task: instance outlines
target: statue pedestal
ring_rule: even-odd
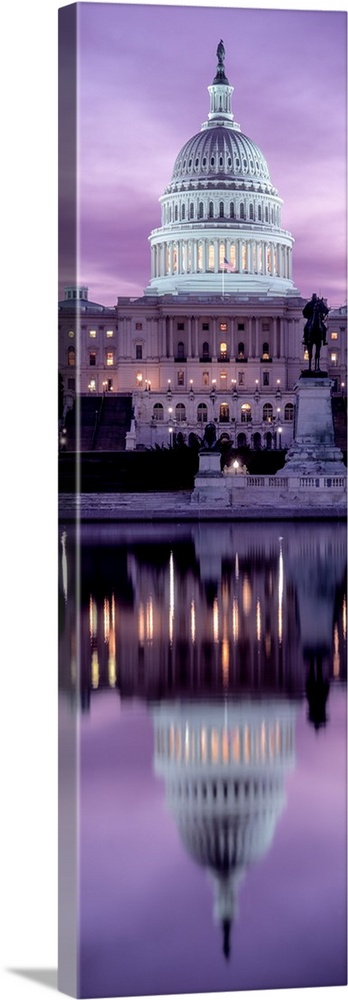
[[[225,478],[221,471],[221,457],[219,452],[207,450],[199,452],[199,468],[195,480],[194,490],[191,496],[191,502],[212,505],[227,506],[229,499],[227,491]]]
[[[283,477],[295,475],[308,476],[318,475],[325,476],[347,476],[347,470],[343,463],[342,451],[335,446],[331,396],[331,382],[325,373],[311,373],[302,374],[295,386],[297,399],[296,403],[295,434],[294,440],[287,453],[285,467],[276,474]]]

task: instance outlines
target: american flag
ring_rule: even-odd
[[[228,261],[226,257],[224,257],[222,266],[224,270],[229,270],[227,271],[233,272],[234,268],[233,267]]]

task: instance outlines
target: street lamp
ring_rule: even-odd
[[[239,463],[238,460],[234,460],[233,465],[234,472],[236,475],[239,467]]]

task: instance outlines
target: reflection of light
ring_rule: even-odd
[[[214,641],[216,644],[219,640],[219,615],[218,602],[216,597],[213,604],[213,633]]]
[[[239,761],[240,755],[240,741],[239,730],[237,729],[232,732],[232,752],[234,761]]]
[[[169,567],[169,638],[171,644],[173,640],[174,611],[174,567],[173,554],[174,553],[170,552]]]
[[[270,633],[267,633],[265,637],[265,650],[267,659],[270,655],[272,642],[271,641],[271,637]]]
[[[153,600],[151,594],[149,598],[146,605],[146,637],[148,641],[153,641]]]
[[[264,721],[263,720],[261,727],[261,749],[262,757],[264,760],[266,753],[266,726]]]
[[[246,575],[243,580],[242,595],[242,601],[243,611],[245,615],[248,615],[250,612],[252,600],[252,593],[249,581]]]
[[[185,732],[185,740],[184,744],[185,756],[185,761],[189,760],[190,753],[189,736],[189,729],[188,725],[186,725]]]
[[[237,599],[234,596],[232,607],[232,626],[233,638],[236,643],[238,641],[239,627],[239,616]]]
[[[202,762],[205,762],[207,758],[207,737],[206,730],[203,728],[201,731],[201,737],[200,741],[201,751],[201,758]]]
[[[335,624],[334,631],[334,645],[333,668],[333,673],[335,678],[339,677],[340,671],[340,666],[339,643],[339,637],[337,624]]]
[[[343,602],[343,633],[344,639],[346,639],[347,627],[347,611],[346,598],[344,595]]]
[[[106,597],[104,600],[104,641],[108,643],[110,632],[110,605],[109,601]]]
[[[257,600],[256,609],[256,628],[257,640],[260,641],[261,639],[261,606],[260,599]]]
[[[211,757],[213,763],[218,763],[219,755],[219,739],[217,730],[213,729],[211,733]]]
[[[282,643],[283,621],[283,599],[284,577],[283,562],[282,543],[282,539],[279,539],[280,543],[279,560],[279,568],[278,591],[278,634],[279,642]]]
[[[144,608],[141,602],[139,606],[138,617],[138,639],[140,644],[143,645],[145,638],[145,625]]]
[[[223,684],[225,687],[228,683],[229,667],[229,642],[227,637],[224,637],[222,641],[222,666]]]
[[[92,654],[91,669],[91,676],[93,690],[94,689],[98,688],[99,682],[99,667],[98,654],[97,650],[93,650]]]
[[[63,591],[65,599],[67,601],[68,585],[67,559],[66,546],[66,541],[67,535],[65,531],[61,535],[62,553],[62,573]]]
[[[224,764],[228,763],[229,759],[229,745],[228,734],[226,729],[224,729],[222,735],[222,759]]]
[[[195,642],[196,630],[196,622],[195,603],[193,599],[191,602],[190,614],[191,636],[191,640],[193,644]]]
[[[239,562],[238,553],[236,553],[235,560],[235,579],[238,580],[239,578]]]
[[[245,724],[244,731],[244,759],[247,764],[250,760],[250,732],[249,727]]]
[[[92,597],[90,597],[89,608],[89,616],[90,636],[91,638],[95,636],[97,632],[97,607],[95,602]]]

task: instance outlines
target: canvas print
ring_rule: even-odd
[[[77,3],[59,11],[59,885],[59,988],[73,997],[117,997],[346,985],[346,651],[347,629],[346,550],[346,16],[344,12]]]

